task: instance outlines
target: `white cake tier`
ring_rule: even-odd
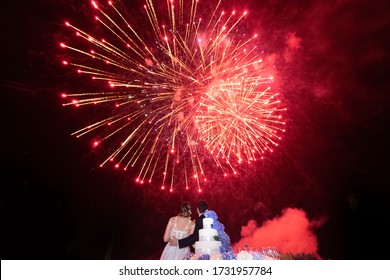
[[[220,246],[222,245],[220,241],[197,241],[195,244],[195,253],[198,254],[210,254],[208,255],[220,254]]]
[[[218,233],[216,229],[200,229],[199,232],[199,241],[215,241],[214,236],[218,236]]]
[[[212,227],[213,222],[213,218],[203,218],[203,229],[211,229]]]

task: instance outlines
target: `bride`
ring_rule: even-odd
[[[161,255],[160,260],[182,260],[190,251],[190,247],[179,248],[179,246],[171,246],[169,243],[169,239],[173,237],[177,239],[181,239],[186,237],[192,234],[194,230],[195,223],[191,220],[191,206],[188,202],[184,202],[181,206],[181,210],[178,215],[170,218],[166,227],[163,239],[167,243]]]

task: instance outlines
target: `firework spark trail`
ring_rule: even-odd
[[[144,7],[150,27],[147,31],[136,30],[110,0],[107,7],[102,7],[95,1],[91,1],[93,7],[101,15],[94,18],[102,26],[108,39],[99,39],[67,22],[67,26],[76,32],[76,37],[85,41],[95,49],[88,51],[84,48],[61,43],[60,46],[76,53],[71,60],[63,63],[76,67],[78,73],[90,75],[92,79],[105,81],[108,85],[107,90],[62,95],[71,100],[63,104],[76,106],[113,104],[113,110],[104,118],[73,133],[78,137],[90,133],[101,133],[98,140],[93,141],[94,148],[103,144],[110,153],[100,166],[113,162],[115,167],[125,169],[134,167],[139,171],[136,181],[140,183],[151,182],[154,177],[162,177],[162,189],[168,188],[172,191],[176,185],[181,184],[187,189],[194,186],[201,192],[202,181],[207,181],[206,167],[211,163],[226,176],[230,172],[236,174],[236,164],[254,161],[276,145],[284,128],[281,114],[285,109],[281,107],[276,93],[272,93],[269,87],[273,77],[267,75],[261,59],[262,52],[258,50],[255,41],[257,34],[247,38],[238,28],[247,14],[245,10],[240,16],[234,11],[229,15],[220,10],[222,0],[218,1],[214,9],[202,11],[208,16],[203,21],[197,0],[180,0],[176,8],[173,0],[167,1],[167,13],[160,13],[151,0],[147,0]],[[163,25],[166,20],[169,24]]]

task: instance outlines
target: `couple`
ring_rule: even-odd
[[[188,202],[184,202],[181,207],[181,211],[176,217],[171,217],[166,227],[165,233],[163,238],[164,242],[168,242],[165,247],[159,260],[181,260],[185,258],[185,256],[191,252],[190,246],[192,246],[199,238],[199,230],[203,228],[203,223],[204,213],[208,208],[208,204],[203,200],[198,202],[197,206],[197,210],[198,216],[195,221],[195,224],[191,219],[191,206]]]

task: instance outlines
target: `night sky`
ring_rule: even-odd
[[[287,108],[285,133],[279,146],[262,161],[245,168],[237,177],[225,179],[215,176],[199,195],[196,190],[167,192],[154,185],[135,185],[132,174],[108,168],[99,168],[100,153],[91,150],[88,138],[77,139],[70,134],[81,127],[87,116],[80,110],[62,106],[60,92],[84,86],[84,81],[60,63],[66,54],[57,44],[70,37],[63,21],[70,20],[91,25],[92,12],[89,1],[55,0],[24,1],[2,2],[1,85],[2,122],[1,153],[1,259],[158,259],[164,246],[162,239],[168,218],[177,214],[181,202],[187,200],[195,207],[198,199],[205,199],[217,214],[234,244],[242,238],[242,229],[248,229],[250,220],[255,221],[254,228],[259,228],[284,215],[287,209],[300,209],[310,223],[309,231],[314,234],[318,242],[316,252],[324,259],[389,259],[385,249],[388,245],[390,174],[389,146],[390,140],[389,54],[390,46],[390,5],[389,1],[347,0],[313,1],[255,0],[224,1],[226,9],[246,9],[250,10],[247,27],[259,32],[266,63],[274,66],[276,86]],[[127,0],[129,11],[135,13],[143,2]],[[284,232],[294,231],[294,223],[278,228]]]

